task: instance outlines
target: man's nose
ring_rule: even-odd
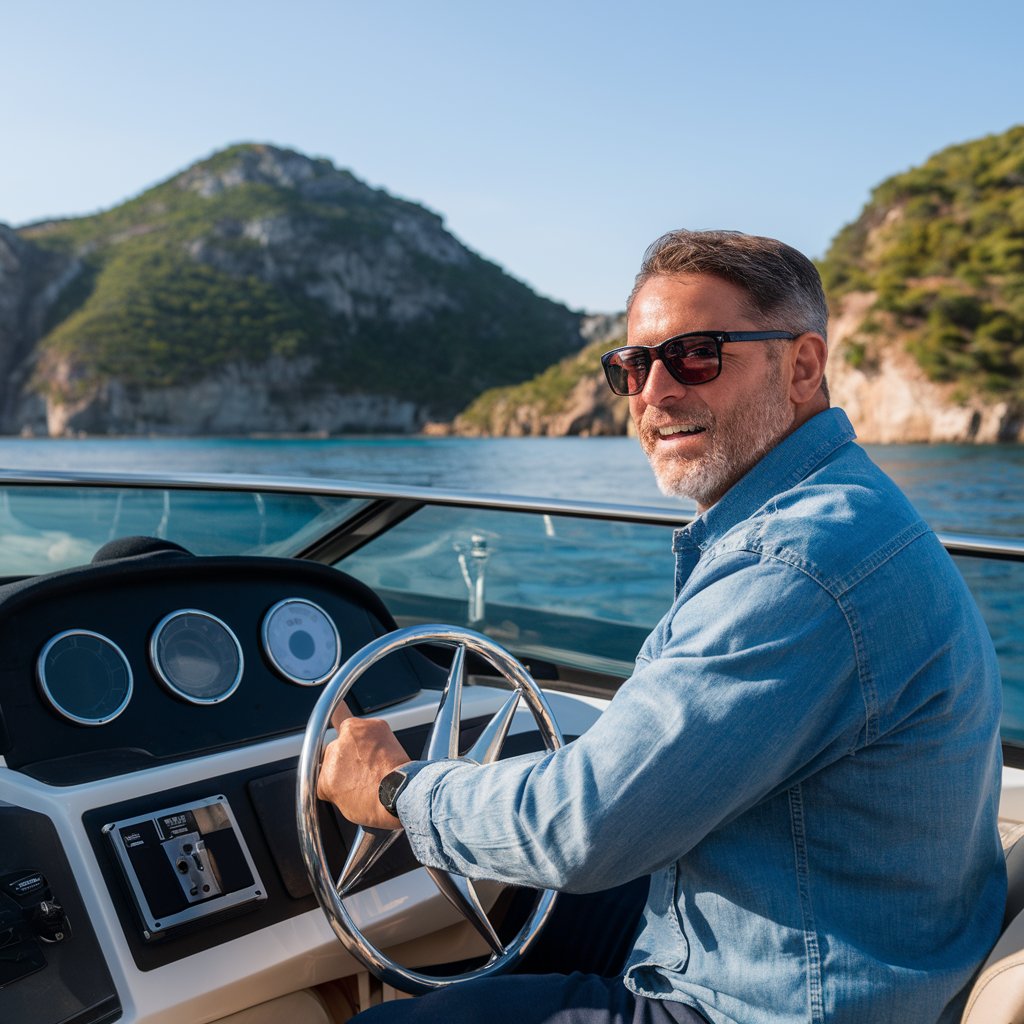
[[[687,389],[685,385],[675,379],[669,372],[663,360],[659,358],[652,360],[641,394],[646,404],[655,405],[659,404],[670,398],[681,397]]]

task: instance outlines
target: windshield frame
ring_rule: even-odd
[[[422,487],[405,487],[312,477],[263,476],[251,474],[171,474],[79,472],[49,470],[29,471],[1,469],[0,486],[51,486],[240,492],[289,493],[365,500],[368,505],[354,511],[312,542],[283,555],[328,562],[336,559],[335,545],[351,551],[355,549],[340,538],[358,528],[361,545],[376,533],[367,527],[366,509],[369,505],[396,504],[402,507],[402,517],[424,505],[449,505],[552,514],[684,527],[696,517],[690,512],[659,507],[585,501],[571,501],[525,495],[503,495]],[[1024,562],[1024,541],[981,535],[942,532],[937,536],[950,555]],[[379,517],[377,533],[387,529],[397,520],[395,515]]]

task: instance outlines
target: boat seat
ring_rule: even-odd
[[[974,982],[960,1024],[1024,1024],[1024,824],[1000,821],[1000,829],[1007,868],[1008,886],[1002,933]]]
[[[238,1012],[219,1020],[214,1024],[280,1024],[285,1021],[289,1024],[334,1024],[334,1020],[322,998],[312,990],[305,989],[282,996]]]

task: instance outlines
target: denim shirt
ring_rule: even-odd
[[[814,417],[772,450],[709,510],[674,535],[677,597],[640,652],[634,673],[585,735],[554,753],[524,756],[486,766],[438,761],[415,776],[397,803],[401,819],[420,861],[473,876],[569,891],[595,891],[650,872],[651,890],[624,979],[635,993],[696,1005],[712,1023],[931,1024],[959,1020],[965,987],[997,937],[1005,899],[1005,870],[998,833],[1000,682],[992,642],[964,581],[937,539],[895,486],[856,444],[846,414],[833,408]]]

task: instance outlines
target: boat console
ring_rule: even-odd
[[[6,655],[0,668],[0,747],[7,769],[0,813],[0,1020],[32,1024],[93,1024],[138,1015],[129,1003],[145,975],[197,958],[230,980],[240,973],[220,960],[226,947],[248,937],[256,948],[278,926],[301,920],[301,938],[291,927],[281,960],[288,962],[287,946],[331,960],[343,955],[322,922],[300,854],[295,822],[296,763],[301,732],[321,691],[343,658],[396,626],[373,591],[337,570],[293,559],[204,557],[165,547],[0,586],[0,644]],[[418,757],[447,669],[417,648],[401,652],[361,678],[348,699],[357,713],[399,711],[393,716],[400,740]],[[397,845],[355,888],[365,890],[399,878],[416,866],[406,845]],[[324,805],[320,825],[330,859],[339,867],[354,829]],[[496,701],[481,689],[466,700],[465,741]],[[511,752],[527,749],[532,739],[524,733],[510,745]],[[416,902],[407,892],[403,909]]]

